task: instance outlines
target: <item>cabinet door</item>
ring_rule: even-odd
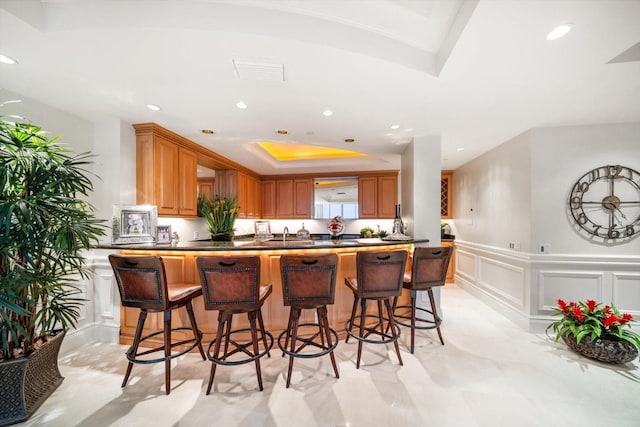
[[[377,216],[378,195],[377,186],[377,176],[367,176],[365,177],[360,177],[358,187],[359,218],[376,218]]]
[[[297,179],[293,181],[294,201],[294,208],[293,217],[306,219],[311,217],[313,198],[313,179]]]
[[[179,150],[179,192],[178,194],[180,203],[178,207],[178,212],[180,216],[190,216],[195,217],[197,213],[197,154],[191,151],[181,148]]]
[[[276,217],[276,180],[265,180],[261,182],[261,218],[271,219]]]
[[[237,199],[239,208],[238,217],[241,218],[247,218],[251,209],[249,206],[249,197],[248,190],[249,182],[249,177],[243,173],[239,172],[241,173],[237,173]]]
[[[198,181],[198,196],[202,196],[206,197],[211,200],[215,199],[214,198],[214,178],[199,178]]]
[[[395,218],[395,207],[397,204],[397,190],[398,186],[397,181],[397,175],[392,175],[388,176],[379,176],[377,183],[377,193],[378,197],[377,210],[377,218]]]
[[[177,145],[156,136],[154,147],[154,156],[155,170],[152,177],[155,181],[155,203],[157,206],[159,215],[179,215],[179,180],[180,174],[179,169],[179,150]]]
[[[250,186],[251,190],[250,193],[250,202],[252,206],[252,210],[253,218],[261,218],[261,205],[262,197],[261,184],[259,178],[252,177],[250,181]]]
[[[293,180],[276,180],[276,218],[292,218],[294,213],[294,191]]]
[[[455,250],[454,250],[451,257],[447,271],[446,276],[445,282],[448,283],[454,283],[455,269]],[[453,247],[455,243],[451,242],[441,242],[441,246],[449,247]]]

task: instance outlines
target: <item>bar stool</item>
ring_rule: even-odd
[[[165,361],[165,379],[166,395],[170,394],[170,366],[171,360],[188,352],[197,346],[204,361],[205,357],[201,342],[202,338],[202,331],[198,330],[192,306],[192,300],[202,294],[201,286],[194,284],[167,284],[165,269],[162,258],[158,256],[124,256],[112,254],[108,256],[115,276],[123,306],[139,308],[140,312],[133,343],[126,352],[126,356],[129,361],[125,376],[121,387],[125,387],[131,373],[134,363],[147,364]],[[164,316],[163,329],[142,337],[143,328],[148,313],[162,312]],[[172,328],[172,310],[185,306],[192,327],[180,327]],[[149,350],[138,352],[139,346],[146,341],[163,333],[163,345]],[[191,330],[194,337],[172,343],[172,331]],[[142,357],[163,350],[165,356],[153,359],[149,359]],[[176,353],[172,353],[172,348],[185,345],[189,347]]]
[[[440,327],[442,322],[437,312],[433,292],[433,286],[444,286],[448,267],[453,251],[453,247],[415,247],[413,254],[411,274],[404,275],[403,288],[411,291],[411,306],[397,306],[398,297],[394,298],[393,307],[396,323],[411,328],[411,341],[410,348],[412,355],[414,352],[415,329],[427,330],[436,328],[442,346],[444,343]],[[417,292],[427,291],[430,303],[431,309],[416,307]],[[433,320],[418,316],[416,311],[421,311],[432,315]],[[410,314],[397,314],[396,309],[411,309]],[[416,322],[423,322],[417,325]],[[410,323],[405,322],[410,319]]]
[[[210,394],[217,366],[234,366],[254,362],[260,391],[264,390],[259,359],[268,354],[273,344],[273,335],[265,329],[261,309],[262,305],[272,292],[272,284],[260,286],[260,256],[205,256],[197,258],[197,265],[201,279],[204,298],[204,306],[206,310],[219,310],[216,337],[208,346],[207,357],[212,363],[206,395]],[[239,313],[246,313],[251,327],[231,330],[233,315]],[[250,331],[252,339],[240,341],[243,334]],[[264,350],[260,351],[259,340],[264,344]],[[219,353],[224,340],[224,348],[222,354]],[[231,358],[236,354],[241,354],[241,358]]]
[[[329,354],[335,375],[339,378],[334,352],[338,342],[338,335],[329,325],[326,306],[334,304],[336,275],[338,259],[336,254],[324,255],[284,255],[280,257],[281,273],[284,305],[290,307],[290,311],[287,329],[278,336],[278,345],[281,350],[290,357],[287,376],[286,387],[290,386],[294,358],[314,358]],[[317,323],[298,323],[303,309],[315,309],[317,314]],[[315,331],[308,335],[299,334],[299,328]],[[308,347],[317,347],[319,351],[304,351]],[[298,342],[302,343],[296,348]]]
[[[350,318],[345,323],[345,329],[347,333],[346,342],[352,337],[358,340],[358,350],[356,368],[360,365],[363,342],[374,344],[386,344],[393,341],[400,365],[403,365],[397,341],[400,335],[399,327],[395,323],[391,303],[391,298],[399,296],[402,290],[402,284],[407,258],[407,252],[402,250],[394,251],[372,252],[367,251],[357,252],[356,258],[357,278],[351,277],[345,278],[345,284],[353,292],[354,301]],[[377,301],[378,309],[378,315],[367,314],[367,303],[369,299]],[[368,326],[365,324],[367,318],[376,318],[376,323]],[[356,317],[357,302],[361,300],[361,309],[358,317]],[[388,317],[384,318],[382,307],[383,301],[386,307]],[[379,339],[369,339],[370,334],[378,335]],[[352,330],[355,324],[358,328],[358,333],[354,334]],[[355,322],[359,316],[359,324]],[[387,333],[391,330],[391,336]]]

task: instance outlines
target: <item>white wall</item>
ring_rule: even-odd
[[[532,129],[454,171],[454,221],[457,232],[456,245],[456,282],[524,327],[534,330],[543,330],[550,320],[556,299],[575,300],[594,299],[600,302],[613,304],[636,317],[640,316],[640,240],[638,236],[613,243],[592,239],[571,224],[567,198],[574,182],[590,169],[607,164],[621,164],[640,171],[640,123]],[[508,245],[512,241],[521,241],[522,251],[510,249]],[[543,254],[536,253],[541,242],[548,250]]]
[[[457,238],[501,248],[509,248],[509,242],[519,242],[522,251],[530,252],[531,236],[531,177],[530,134],[527,132],[484,154],[454,171],[454,223],[458,233]]]
[[[590,239],[588,233],[577,231],[570,220],[571,216],[568,210],[568,199],[572,186],[584,173],[599,166],[621,164],[640,172],[640,123],[546,128],[531,130],[531,158],[533,166],[531,173],[531,195],[532,201],[531,230],[534,247],[530,252],[537,252],[538,244],[545,243],[552,254],[595,254],[618,255],[626,254],[635,255],[640,254],[640,238],[618,240],[616,243],[605,242],[601,239]]]

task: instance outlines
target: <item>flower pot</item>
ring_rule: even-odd
[[[214,241],[232,241],[235,234],[231,233],[221,233],[219,234],[212,234],[211,236],[211,240]]]
[[[52,338],[39,349],[27,357],[0,362],[0,378],[2,378],[2,392],[0,392],[0,427],[13,424],[27,420],[53,392],[60,385],[63,380],[58,368],[58,355],[65,333],[63,332]]]
[[[638,355],[638,349],[633,343],[623,340],[614,340],[603,338],[598,338],[594,341],[591,341],[590,337],[586,336],[578,343],[573,335],[563,335],[562,337],[565,343],[574,351],[586,357],[608,363],[618,364],[633,361]]]

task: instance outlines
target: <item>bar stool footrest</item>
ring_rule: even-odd
[[[285,330],[279,335],[277,340],[278,346],[282,352],[292,357],[305,358],[313,358],[323,356],[333,351],[337,347],[339,340],[337,333],[333,328],[328,328],[333,337],[333,344],[329,347],[315,342],[312,338],[318,335],[319,333],[315,335],[310,339],[306,338],[296,337],[296,340],[304,342],[305,346],[310,345],[323,349],[319,352],[315,353],[304,353],[292,352],[283,345],[282,341],[287,335],[289,331]],[[316,323],[305,323],[303,324],[299,324],[298,327],[307,327],[311,326],[320,328],[320,324]]]
[[[409,315],[394,315],[397,324],[410,328],[417,329],[426,330],[435,329],[442,325],[442,321],[440,318],[438,321],[426,319],[416,316],[416,322],[422,322],[430,324],[425,326],[419,325],[412,326],[411,323],[405,323],[402,321],[397,319],[403,319],[410,320],[412,315],[408,314]],[[420,307],[416,307],[416,311],[417,310],[430,314],[435,317],[432,311],[428,309]],[[396,309],[411,309],[411,306],[402,305],[404,306],[397,306]]]
[[[230,331],[229,336],[230,344],[235,347],[232,351],[222,355],[223,359],[217,358],[211,354],[211,350],[218,339],[223,339],[227,337],[226,333],[214,339],[209,345],[206,352],[208,360],[218,365],[225,366],[236,366],[252,362],[268,354],[273,346],[274,340],[273,335],[268,331],[260,329],[257,329],[258,337],[258,343],[263,342],[265,336],[267,337],[268,345],[261,353],[253,354],[250,348],[254,343],[250,340],[246,343],[240,344],[231,339],[231,335],[246,332],[250,332],[252,328],[243,328]],[[238,352],[251,353],[251,356],[244,359],[229,361],[224,359]]]
[[[400,336],[400,329],[398,325],[395,325],[396,333],[395,337],[386,333],[382,333],[377,329],[380,325],[380,321],[384,322],[390,320],[384,317],[380,318],[378,315],[368,314],[364,317],[377,319],[379,321],[373,326],[365,326],[365,336],[361,337],[359,335],[360,324],[348,319],[345,323],[345,330],[349,336],[363,342],[377,344],[385,344],[394,342],[398,340]],[[381,338],[376,340],[367,338],[371,333],[380,336]],[[349,324],[351,324],[351,329],[356,328],[358,334],[352,332],[349,328]],[[356,316],[358,319],[362,316],[358,315]],[[387,326],[386,330],[388,330]]]
[[[191,344],[188,348],[177,353],[172,353],[171,355],[153,359],[141,359],[140,356],[150,354],[161,351],[164,351],[164,345],[133,354],[133,346],[130,346],[126,353],[126,356],[129,362],[140,364],[149,364],[162,362],[168,360],[184,355],[194,349],[202,340],[202,333],[199,329],[196,337],[171,343],[171,350],[175,347],[187,344]],[[147,340],[161,334],[165,334],[163,330],[159,330],[152,333],[141,338],[138,345],[140,345]],[[189,327],[177,327],[171,329],[172,333],[175,331],[194,331]]]

